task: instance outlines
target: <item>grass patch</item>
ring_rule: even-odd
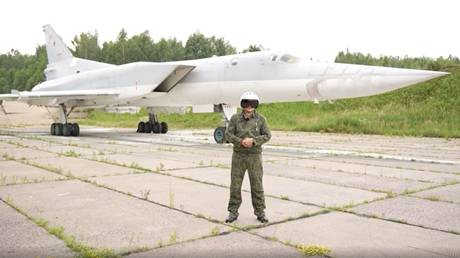
[[[218,226],[214,226],[216,227],[212,228],[211,233],[212,236],[216,236],[220,234],[220,230]]]
[[[73,150],[67,150],[67,151],[60,153],[63,155],[67,157],[78,157],[81,155]]]
[[[142,121],[148,121],[148,113],[145,108],[141,108],[140,112],[136,114],[122,114],[110,113],[99,110],[93,110],[89,112],[87,117],[78,121],[80,124],[107,127],[137,128],[138,123]],[[206,128],[215,127],[221,123],[221,115],[217,113],[205,114],[207,113],[188,113],[184,114],[161,114],[161,121],[167,122],[169,127],[181,129],[190,128]]]
[[[422,197],[425,199],[432,201],[441,201],[441,198],[439,196],[435,196],[431,195],[432,196]]]
[[[332,251],[328,248],[324,246],[318,245],[307,245],[309,246],[303,245],[298,245],[297,248],[303,255],[308,256],[328,256],[331,252]]]

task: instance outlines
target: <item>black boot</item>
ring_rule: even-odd
[[[231,223],[237,220],[238,216],[238,213],[229,213],[229,215],[225,222],[227,223]]]
[[[266,214],[262,214],[262,215],[257,216],[257,220],[261,222],[262,223],[268,223],[269,221],[265,215]]]

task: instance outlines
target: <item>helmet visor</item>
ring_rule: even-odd
[[[258,104],[258,101],[256,100],[249,100],[243,99],[241,102],[241,107],[244,108],[251,106],[251,107],[256,108],[257,108]]]

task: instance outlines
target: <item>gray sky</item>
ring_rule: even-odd
[[[460,45],[459,20],[460,0],[336,0],[282,0],[276,1],[260,0],[237,0],[219,1],[215,0],[165,1],[142,0],[120,1],[116,0],[108,1],[86,0],[71,1],[45,0],[32,1],[28,0],[9,0],[1,2],[0,21],[0,53],[5,53],[13,48],[25,53],[33,53],[37,44],[45,44],[41,26],[50,23],[69,47],[74,36],[82,32],[98,32],[100,42],[115,40],[121,28],[125,28],[129,36],[148,30],[155,41],[163,37],[175,37],[185,42],[189,35],[198,30],[208,36],[214,35],[225,38],[240,51],[251,44],[260,44],[269,49],[289,52],[301,56],[332,60],[339,51],[348,49],[374,55],[425,56],[435,57],[453,55],[460,57]]]

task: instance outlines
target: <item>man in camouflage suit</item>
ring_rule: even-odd
[[[266,224],[268,220],[265,215],[265,201],[263,187],[263,183],[262,150],[261,146],[270,140],[271,134],[265,118],[260,114],[255,111],[259,103],[259,98],[255,93],[247,92],[241,96],[240,103],[243,111],[232,116],[225,134],[226,140],[233,144],[233,150],[231,172],[230,198],[228,206],[229,216],[226,221],[228,223],[235,221],[239,215],[238,210],[242,202],[241,189],[245,171],[248,170],[251,189],[252,204],[254,209],[254,213],[259,221]]]

